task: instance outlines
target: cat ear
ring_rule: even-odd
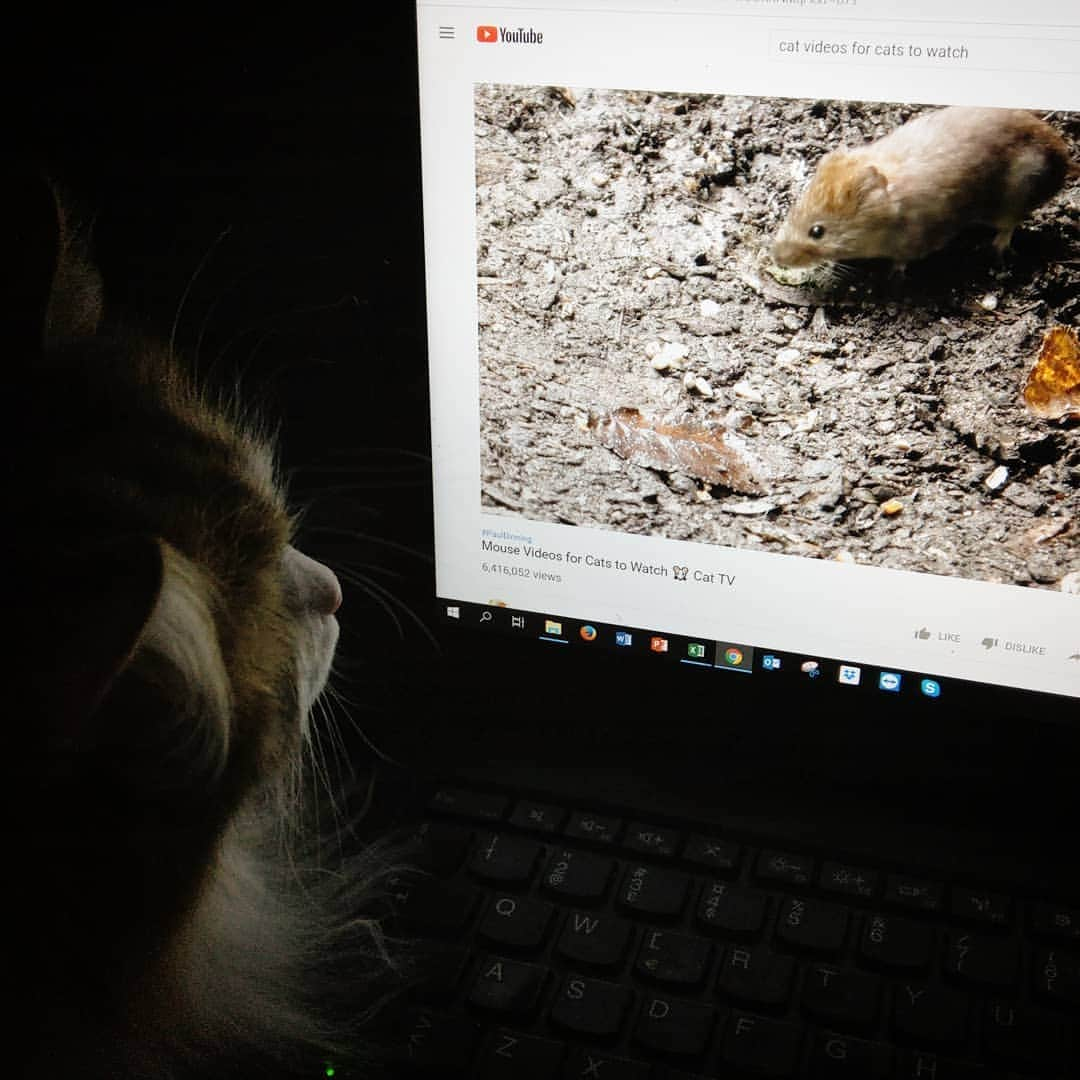
[[[45,565],[39,555],[32,558],[38,569],[25,576],[17,592],[15,611],[23,613],[24,645],[29,653],[31,707],[44,715],[49,739],[59,743],[78,742],[87,724],[107,694],[111,685],[131,660],[161,594],[164,577],[163,549],[153,537],[136,536],[83,547],[76,553],[55,554]]]
[[[17,349],[14,354],[29,358],[39,353],[43,347],[89,336],[96,331],[101,320],[102,292],[101,278],[88,257],[85,230],[78,227],[69,204],[56,185],[31,166],[7,164],[0,175],[0,224],[3,248],[0,263],[0,313],[3,319],[6,349]]]

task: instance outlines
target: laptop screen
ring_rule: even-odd
[[[418,3],[422,154],[439,616],[447,623],[535,641],[535,649],[620,651],[644,664],[708,668],[743,679],[814,682],[932,707],[990,689],[1073,723],[1080,681],[1080,11],[1071,0],[1036,0],[1021,7],[998,0],[593,0],[588,5]]]

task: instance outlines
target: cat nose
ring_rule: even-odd
[[[342,592],[339,580],[330,568],[306,555],[290,545],[286,550],[284,558],[287,584],[292,595],[304,609],[313,610],[324,615],[334,615],[342,604]]]

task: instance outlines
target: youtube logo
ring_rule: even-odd
[[[479,43],[495,43],[498,39],[498,27],[489,25],[478,25],[476,29],[476,38]]]

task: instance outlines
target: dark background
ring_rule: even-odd
[[[949,834],[991,836],[1022,858],[1036,835],[1053,866],[1076,807],[1075,703],[1054,701],[1021,720],[999,708],[1005,694],[913,715],[877,701],[871,714],[842,690],[809,703],[801,694],[685,677],[658,679],[618,660],[556,661],[486,639],[433,640],[430,481],[413,4],[397,2],[359,11],[349,22],[312,26],[298,12],[240,26],[155,22],[50,28],[48,40],[10,37],[12,57],[2,74],[9,153],[39,162],[65,185],[94,224],[95,246],[113,313],[175,341],[204,369],[228,384],[239,374],[242,392],[281,426],[282,458],[298,500],[309,507],[304,546],[339,570],[345,589],[337,684],[351,703],[352,718],[384,751],[421,766],[506,762],[504,771],[546,764],[561,783],[600,763],[611,769],[610,796],[682,789],[681,810],[732,807],[804,836],[843,824],[850,848],[872,846],[882,834],[868,808],[876,806],[894,834],[888,848],[922,846],[936,832],[945,851],[956,846]],[[906,817],[920,828],[908,835],[897,825]]]

